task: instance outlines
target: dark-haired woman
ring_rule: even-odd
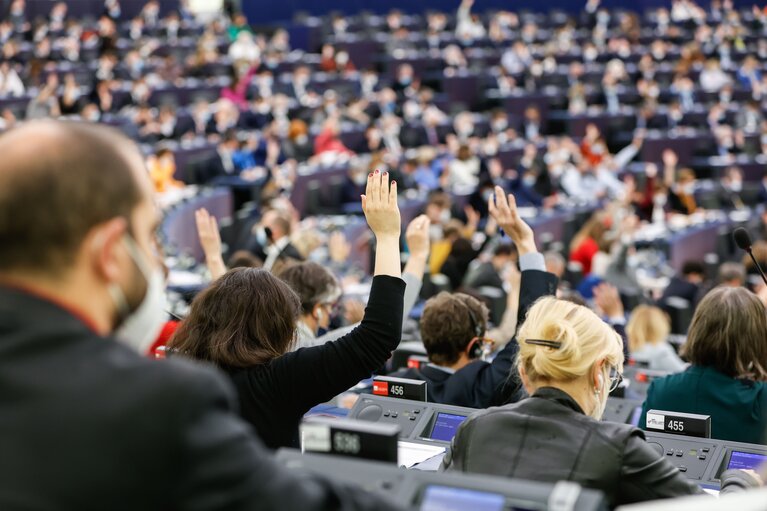
[[[229,374],[238,391],[241,413],[255,428],[262,440],[271,448],[298,445],[298,426],[303,415],[312,407],[328,400],[352,386],[383,365],[400,341],[405,283],[401,280],[399,250],[400,224],[396,183],[389,184],[388,174],[376,172],[369,175],[362,206],[368,223],[376,238],[376,255],[374,277],[369,300],[362,323],[350,333],[334,342],[290,352],[296,340],[296,322],[301,312],[301,304],[297,295],[284,283],[266,271],[254,269],[234,269],[216,281],[195,299],[188,315],[169,345],[183,355],[214,363]]]

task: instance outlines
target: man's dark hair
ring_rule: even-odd
[[[265,270],[252,268],[237,268],[229,271],[195,297],[188,316],[181,324],[169,343],[169,347],[186,356],[213,363],[221,367],[248,368],[265,363],[289,351],[295,341],[296,321],[300,311],[300,299],[288,285]]]
[[[458,361],[460,355],[475,336],[477,327],[483,332],[487,329],[488,310],[485,305],[475,298],[466,294],[441,292],[427,301],[421,318],[420,327],[422,339],[430,361],[439,365],[450,365]],[[475,326],[474,319],[480,324]]]
[[[124,217],[129,221],[133,210],[141,200],[141,192],[131,167],[129,153],[134,149],[139,159],[138,150],[129,139],[109,127],[79,122],[46,121],[27,123],[0,135],[0,259],[2,271],[26,270],[55,276],[74,262],[79,247],[92,227],[116,217]]]
[[[511,256],[516,254],[516,247],[509,243],[501,243],[494,248],[493,255],[496,256]]]
[[[704,263],[697,261],[688,261],[683,264],[682,271],[682,275],[687,276],[693,274],[705,275],[706,272]]]

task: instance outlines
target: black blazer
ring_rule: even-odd
[[[443,469],[511,477],[553,483],[561,480],[574,481],[588,488],[602,490],[612,507],[634,502],[702,493],[701,489],[685,477],[669,462],[646,442],[642,431],[630,425],[598,421],[585,415],[577,403],[567,394],[555,388],[541,388],[531,397],[511,405],[479,411],[464,422],[453,440],[450,452],[443,458]]]
[[[18,290],[0,287],[0,472],[0,507],[3,511],[54,510],[101,511],[237,510],[332,509],[392,509],[376,497],[321,481],[295,476],[273,460],[244,421],[236,415],[234,393],[225,378],[209,367],[178,360],[156,361],[145,359],[113,339],[99,336],[74,314],[49,301]]]
[[[394,376],[427,381],[427,396],[429,401],[434,402],[474,408],[485,408],[519,400],[526,395],[513,366],[519,348],[515,337],[500,351],[492,362],[476,361],[468,364],[453,374],[428,365],[419,370],[411,368],[394,373]],[[518,324],[522,323],[529,309],[535,301],[544,296],[556,294],[558,279],[553,274],[536,270],[527,270],[522,272],[518,318]]]
[[[402,279],[386,276],[375,276],[364,318],[358,327],[339,339],[319,346],[303,348],[283,355],[266,364],[250,368],[232,368],[227,370],[238,391],[243,417],[254,426],[260,437],[269,448],[298,447],[298,427],[303,416],[313,407],[329,400],[353,386],[383,366],[399,343],[401,338],[405,283]]]

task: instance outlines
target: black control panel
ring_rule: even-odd
[[[400,439],[427,441],[445,445],[449,443],[463,420],[477,410],[475,409],[441,404],[398,399],[372,395],[362,395],[349,413],[348,418],[365,421],[396,424],[401,428]],[[615,398],[608,398],[603,420],[624,423],[628,423],[635,417],[643,402],[635,400]]]
[[[646,431],[645,435],[649,444],[690,479],[706,488],[719,490],[721,473],[729,468],[755,468],[767,461],[767,446],[701,438],[678,436],[665,433]],[[349,414],[349,419],[396,424],[401,428],[400,440],[419,443],[447,446],[463,420],[477,410],[440,404],[403,400],[363,394]],[[636,416],[636,411],[641,405],[641,401],[609,397],[604,419],[629,424]]]
[[[384,496],[404,508],[421,510],[448,509],[495,511],[562,509],[574,511],[607,511],[607,505],[601,492],[585,489],[572,482],[563,482],[551,484],[484,475],[410,471],[394,467],[384,463],[312,454],[301,454],[298,450],[280,449],[277,453],[277,460],[290,469],[324,476],[345,484],[350,484]]]
[[[349,413],[348,418],[364,421],[397,424],[401,430],[400,439],[419,440],[448,445],[461,423],[476,410],[471,408],[466,408],[440,404],[398,399],[372,395],[361,395],[356,404]]]
[[[728,469],[754,469],[763,463],[767,461],[767,446],[734,442],[721,440],[678,436],[670,434],[646,431],[645,435],[649,444],[689,478],[704,487],[712,489],[719,489],[721,473]]]

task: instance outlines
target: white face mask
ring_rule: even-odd
[[[161,268],[151,269],[137,247],[135,241],[130,237],[126,235],[125,242],[128,252],[144,278],[147,286],[146,292],[139,306],[133,311],[128,313],[120,325],[113,333],[114,337],[143,355],[155,341],[167,319],[166,307],[165,280]],[[127,305],[123,291],[115,284],[109,289],[119,308],[127,309]]]
[[[269,245],[269,238],[267,233],[264,227],[258,227],[256,231],[256,240],[260,246],[264,248]]]

